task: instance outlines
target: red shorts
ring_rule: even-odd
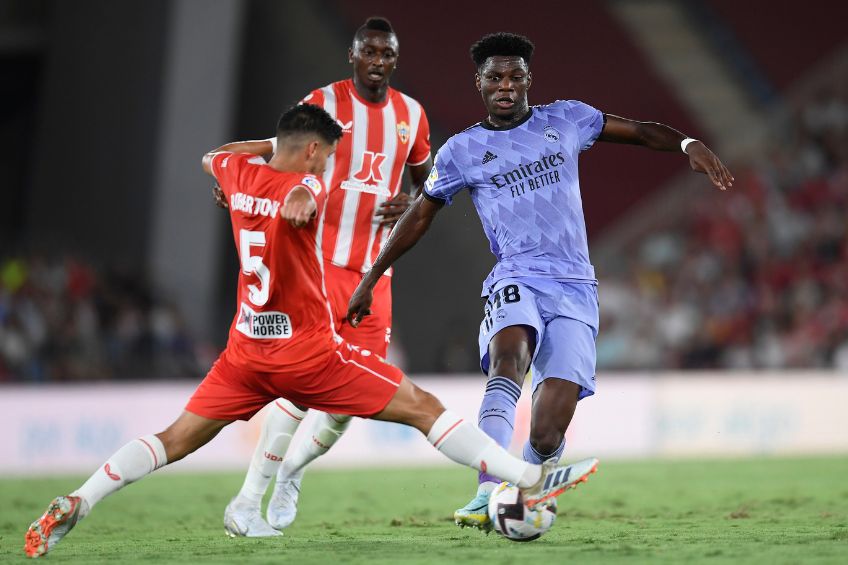
[[[337,266],[325,260],[325,285],[337,326],[336,331],[348,342],[386,358],[391,335],[392,311],[391,277],[382,275],[374,290],[371,314],[364,317],[358,327],[354,328],[346,321],[349,300],[362,278],[362,273]]]
[[[191,397],[185,409],[202,417],[224,420],[248,420],[268,403],[280,397],[286,398],[296,404],[330,413],[369,417],[381,412],[393,397],[403,377],[402,371],[378,356],[358,349],[342,341],[328,356],[326,362],[317,367],[288,369],[281,372],[257,372],[234,366],[227,359],[227,350],[223,352]]]

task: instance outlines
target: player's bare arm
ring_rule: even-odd
[[[248,153],[263,156],[268,156],[273,154],[274,144],[270,138],[265,140],[259,140],[232,142],[224,145],[206,153],[202,159],[203,170],[211,176],[213,176],[211,163],[215,155],[221,152]]]
[[[313,195],[306,187],[298,186],[291,190],[285,199],[284,204],[280,213],[282,219],[288,221],[290,225],[296,228],[301,228],[307,225],[317,214],[317,206]]]
[[[686,135],[668,126],[659,123],[634,121],[606,113],[606,123],[597,141],[602,141],[640,145],[651,149],[663,151],[675,151],[680,149],[682,140],[688,139]],[[718,158],[703,142],[697,140],[687,144],[685,151],[689,157],[691,167],[694,171],[707,174],[714,185],[721,190],[725,190],[731,187],[734,179],[730,172]]]
[[[274,140],[270,138],[266,140],[259,140],[236,142],[232,142],[224,145],[211,151],[204,156],[204,171],[211,175],[211,168],[207,168],[206,160],[206,156],[210,156],[209,161],[209,167],[211,167],[211,156],[220,152],[250,153],[267,157],[273,154]],[[216,180],[212,188],[213,198],[216,206],[225,209],[229,208],[225,195]]]
[[[381,218],[380,225],[390,227],[394,226],[402,215],[410,206],[414,200],[420,193],[432,167],[432,158],[428,158],[425,162],[418,165],[409,166],[410,177],[411,181],[411,195],[401,191],[396,197],[383,203],[379,208],[375,215]]]
[[[427,231],[433,219],[443,205],[425,198],[423,194],[419,194],[407,211],[402,215],[370,270],[365,275],[350,299],[347,317],[348,322],[355,328],[364,316],[368,314],[373,297],[373,289],[382,275],[395,261],[416,244]]]
[[[424,184],[428,177],[432,169],[433,165],[432,157],[428,157],[424,163],[418,165],[410,166],[409,169],[411,181],[411,193],[413,197],[418,197],[423,189]]]

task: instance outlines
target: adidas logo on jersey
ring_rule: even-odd
[[[494,154],[489,151],[486,151],[485,155],[484,155],[482,160],[482,164],[485,164],[497,158],[497,155]]]

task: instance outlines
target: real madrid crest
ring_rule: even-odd
[[[404,121],[402,121],[397,124],[396,129],[397,127],[397,133],[401,143],[405,144],[408,142],[410,134],[410,126]]]
[[[544,128],[544,136],[547,141],[553,143],[558,142],[560,138],[560,132],[553,127],[549,125]]]

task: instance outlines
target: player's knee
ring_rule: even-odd
[[[494,355],[490,355],[491,358],[489,376],[500,376],[508,378],[519,384],[523,383],[523,378],[530,366],[530,356],[528,351],[517,349],[510,349],[503,351],[497,351]]]
[[[340,436],[346,431],[350,424],[352,417],[348,415],[332,414],[326,413],[324,414],[325,424],[325,428]]]
[[[530,366],[535,345],[535,332],[531,326],[518,325],[505,328],[497,333],[489,345],[489,356],[490,362],[489,377],[500,376],[508,378],[520,385]]]

